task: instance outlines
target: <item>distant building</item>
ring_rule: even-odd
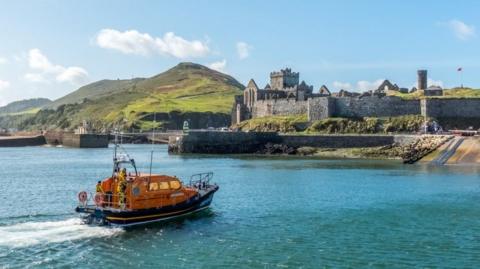
[[[424,95],[427,96],[443,96],[443,89],[439,86],[435,86],[433,85],[424,90]]]
[[[427,89],[427,70],[418,70],[417,73],[417,89],[419,90],[423,90]]]
[[[319,90],[319,95],[322,96],[331,96],[331,93],[329,89],[324,85],[322,85]]]
[[[75,134],[87,134],[92,132],[91,125],[88,121],[84,120],[82,121],[82,125],[78,127],[75,131]]]

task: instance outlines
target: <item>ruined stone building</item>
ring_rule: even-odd
[[[421,70],[417,71],[417,88],[413,87],[410,91],[406,88],[402,88],[388,80],[383,81],[377,89],[361,93],[342,90],[336,93],[331,93],[329,89],[323,84],[317,92],[313,92],[313,86],[309,85],[303,81],[299,82],[299,73],[287,68],[277,72],[270,72],[270,82],[261,90],[252,78],[241,96],[236,96],[232,111],[232,124],[253,118],[277,115],[308,115],[308,121],[318,120],[330,117],[390,117],[406,115],[419,115],[453,117],[459,117],[464,116],[468,118],[474,115],[480,117],[480,112],[477,108],[480,104],[480,99],[457,99],[453,98],[431,99],[403,99],[399,97],[388,95],[392,91],[403,93],[421,91],[426,96],[443,96],[443,88],[436,86],[427,87],[427,70]]]
[[[310,98],[324,96],[330,96],[331,94],[328,88],[324,85],[320,88],[318,93],[313,94],[313,86],[307,85],[305,81],[299,82],[299,72],[292,72],[290,68],[279,70],[279,72],[270,72],[270,83],[266,85],[263,89],[259,88],[252,78],[248,83],[243,94],[243,100],[237,97],[235,103],[233,114],[235,119],[234,122],[237,122],[256,117],[260,114],[263,116],[277,114],[271,110],[273,107],[267,104],[270,101],[285,101],[288,103],[298,104],[303,103]],[[286,110],[284,114],[290,114]],[[284,108],[288,111],[288,107]],[[266,104],[262,107],[261,104]]]

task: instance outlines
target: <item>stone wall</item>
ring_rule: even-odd
[[[330,117],[332,116],[335,110],[335,101],[333,98],[329,97],[320,97],[316,98],[310,98],[307,102],[308,120],[311,121],[318,120]]]
[[[307,112],[308,101],[296,101],[293,97],[288,99],[284,99],[262,100],[256,101],[254,106],[252,110],[252,117],[254,118],[258,117],[262,117],[274,115],[297,115],[306,114]]]
[[[47,143],[51,145],[63,145],[68,147],[85,148],[97,148],[108,147],[109,135],[91,134],[75,134],[70,132],[52,131],[47,131],[44,136]]]
[[[267,143],[281,143],[281,139],[277,133],[269,132],[231,132],[209,131],[191,131],[186,135],[176,135],[169,137],[169,142],[168,151],[171,153],[199,153],[222,154],[249,153],[255,153]]]
[[[45,137],[41,135],[37,136],[27,137],[14,137],[16,136],[8,137],[1,137],[0,140],[0,147],[14,147],[33,146],[37,146],[46,144]]]
[[[399,97],[389,96],[382,97],[374,96],[366,96],[361,98],[355,97],[343,97],[335,98],[335,110],[332,116],[341,117],[390,117],[406,115],[413,115],[421,113],[420,106],[420,100],[404,100]]]
[[[479,129],[480,125],[480,98],[433,98],[418,100],[407,100],[394,96],[365,96],[361,97],[316,97],[310,98],[306,101],[297,101],[293,98],[289,99],[265,100],[257,101],[252,109],[251,118],[275,115],[294,115],[307,114],[309,121],[319,120],[330,117],[360,118],[365,117],[392,117],[408,115],[422,115],[434,118],[450,128],[457,127],[473,126]],[[241,109],[242,120],[250,118],[250,114],[247,115],[247,111]],[[458,119],[458,125],[454,119]],[[236,108],[233,112],[237,112]]]
[[[439,99],[434,98],[430,99],[425,99],[421,100],[422,111],[422,115],[429,117],[438,118],[480,118],[480,98],[465,99],[457,98],[437,98]]]
[[[64,133],[63,136],[62,145],[69,147],[84,148],[104,148],[108,147],[109,137],[108,135],[90,134],[80,134],[68,133]]]
[[[395,143],[409,143],[414,140],[417,136],[389,135],[280,135],[276,133],[268,132],[230,132],[208,131],[192,131],[185,135],[175,135],[169,137],[169,145],[168,149],[170,153],[197,153],[220,154],[230,154],[255,153],[264,148],[267,143],[288,145],[295,148],[306,146],[324,148],[344,148],[367,147],[372,147],[388,145]]]

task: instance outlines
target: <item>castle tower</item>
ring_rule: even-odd
[[[280,90],[293,87],[299,84],[299,73],[297,72],[292,72],[290,68],[285,68],[287,69],[283,69],[278,72],[271,72],[270,74],[270,78],[271,80],[270,85],[273,90]]]
[[[418,70],[417,73],[417,89],[419,90],[423,90],[427,89],[427,70]]]

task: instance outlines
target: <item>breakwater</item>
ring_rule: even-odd
[[[418,136],[410,135],[284,135],[272,132],[232,132],[210,131],[192,131],[187,134],[177,135],[169,137],[169,153],[196,153],[229,154],[255,153],[269,144],[280,144],[295,148],[304,147],[331,148],[375,147],[390,145],[395,143],[402,144],[410,143],[415,140]]]
[[[33,146],[37,146],[46,144],[45,138],[41,135],[36,135],[38,136],[10,136],[0,137],[0,147],[14,147]]]
[[[51,145],[61,145],[69,147],[86,148],[103,148],[108,147],[109,138],[109,134],[78,134],[67,132],[61,132],[49,131],[44,134],[46,142]]]

